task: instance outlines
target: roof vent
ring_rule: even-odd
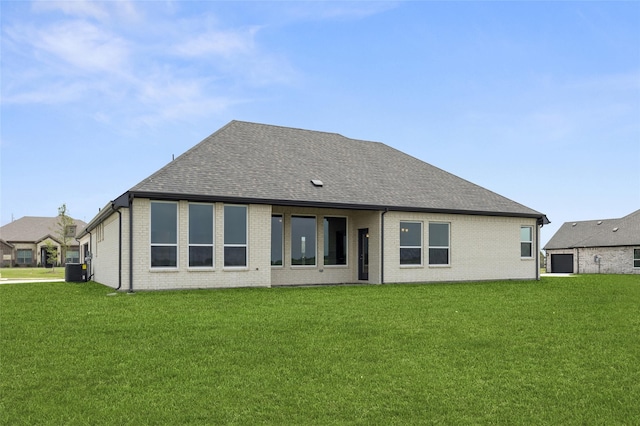
[[[613,228],[613,232],[617,232],[619,228],[618,227],[614,227],[616,228]]]
[[[312,179],[311,182],[315,187],[323,187],[323,182],[321,180],[317,179]]]
[[[601,225],[603,222],[604,221],[599,221],[598,220],[597,225]]]
[[[573,224],[572,222],[572,227],[574,227],[578,224],[575,222]]]

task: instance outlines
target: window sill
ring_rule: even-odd
[[[420,264],[422,265],[400,265],[400,268],[403,269],[419,269],[424,268],[424,265]]]
[[[429,268],[450,268],[452,267],[451,264],[435,264],[433,265],[429,265]]]
[[[324,265],[323,267],[327,269],[349,269],[349,266],[347,265]]]
[[[163,272],[179,272],[179,271],[178,267],[152,267],[151,269],[150,267],[150,272],[154,273]]]
[[[290,269],[316,269],[317,267],[317,265],[292,265],[291,264]]]
[[[188,270],[190,272],[214,272],[216,271],[215,267],[188,267],[187,271]]]
[[[240,266],[238,267],[223,267],[223,272],[226,271],[231,272],[246,271],[250,270],[248,266]]]

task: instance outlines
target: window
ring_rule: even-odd
[[[151,202],[151,267],[177,267],[177,250],[178,232],[177,228],[178,218],[177,203],[163,202]]]
[[[195,204],[189,204],[189,267],[207,267],[212,268],[214,264],[214,206],[210,204]]]
[[[291,216],[291,265],[316,265],[316,217]]]
[[[422,265],[422,223],[418,222],[400,222],[400,265]]]
[[[80,263],[80,258],[79,249],[68,249],[66,252],[65,259],[65,263]]]
[[[438,223],[434,222],[429,224],[429,265],[449,265],[450,261],[450,223]]]
[[[528,226],[522,226],[520,229],[520,235],[521,257],[524,258],[531,258],[533,255],[533,232],[532,227]]]
[[[31,249],[17,249],[17,261],[16,259],[17,264],[25,265],[29,265],[32,264],[33,255]]]
[[[324,265],[347,265],[347,220],[343,217],[324,217]]]
[[[640,268],[640,249],[634,249],[634,268]]]
[[[272,215],[271,220],[271,266],[283,266],[283,215]]]
[[[247,267],[247,207],[235,205],[224,205],[224,267]]]

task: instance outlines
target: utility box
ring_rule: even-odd
[[[85,263],[79,264],[81,263],[67,263],[65,266],[65,282],[86,282],[88,274],[87,273],[87,266]]]

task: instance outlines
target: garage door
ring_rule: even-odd
[[[573,254],[551,254],[551,269],[552,273],[573,273]]]

